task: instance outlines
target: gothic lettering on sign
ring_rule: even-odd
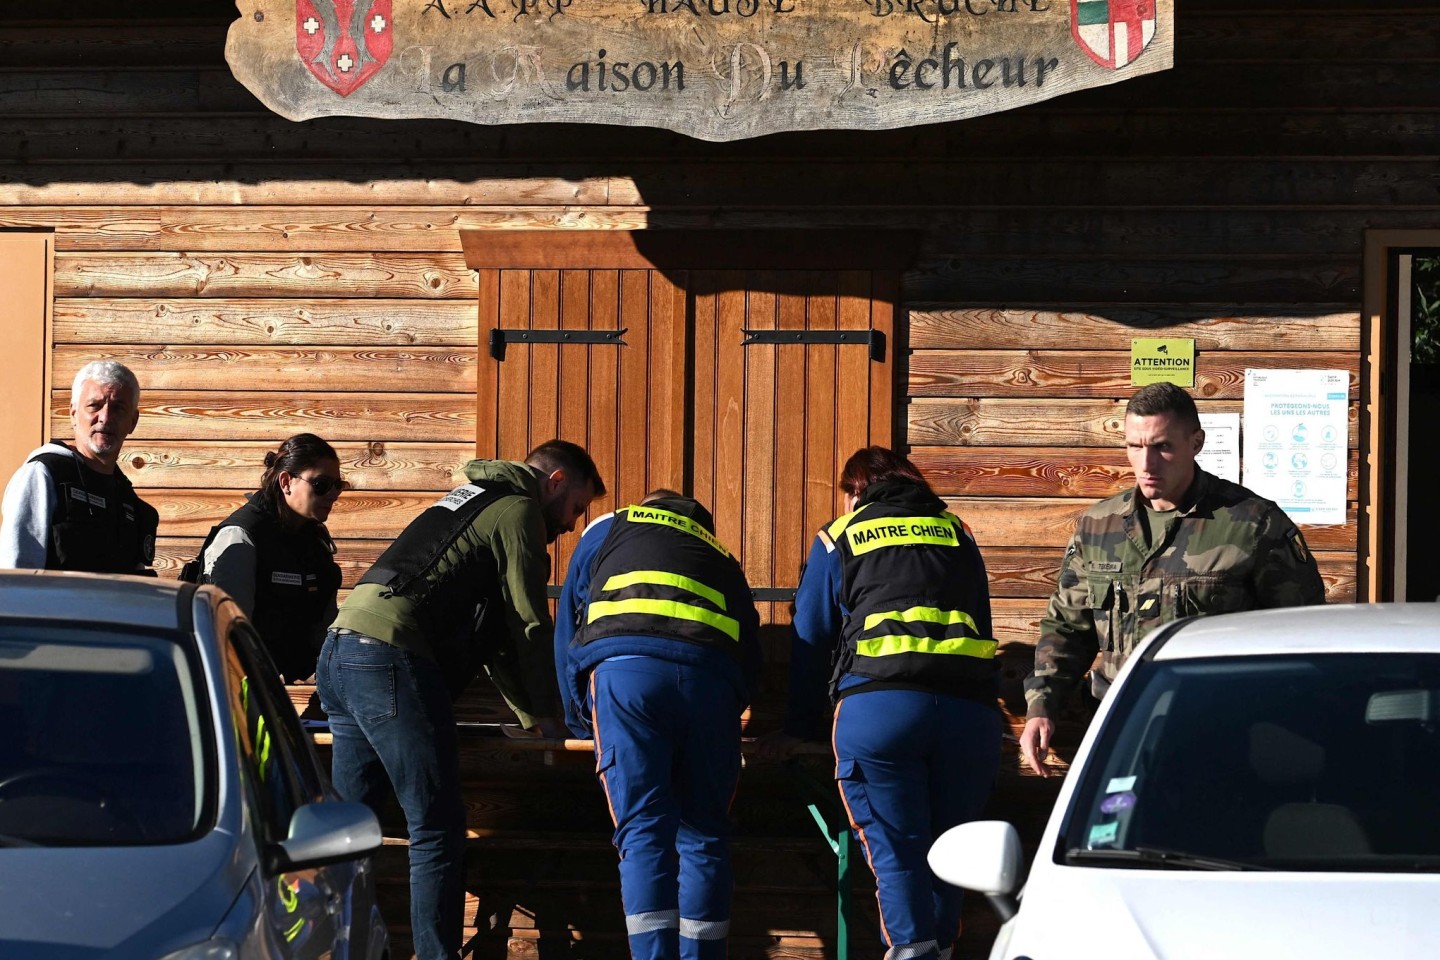
[[[1036,103],[1167,69],[1173,65],[1175,0],[716,0],[245,0],[255,13],[232,22],[225,52],[234,75],[269,108],[295,121],[326,115],[460,119],[478,123],[579,122],[662,127],[707,140],[732,140],[797,129],[877,129],[959,120]]]

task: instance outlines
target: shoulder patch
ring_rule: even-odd
[[[1298,562],[1303,563],[1308,563],[1311,557],[1308,547],[1301,533],[1298,528],[1292,528],[1288,535],[1288,539],[1292,550]]]
[[[824,545],[827,552],[833,553],[836,548],[833,539],[826,530],[820,530],[817,535]]]

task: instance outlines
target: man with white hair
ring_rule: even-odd
[[[140,390],[135,374],[119,362],[107,360],[88,363],[76,373],[71,390],[70,416],[73,429],[73,446],[55,440],[34,451],[9,481],[0,508],[0,569],[9,567],[152,575],[158,512],[140,499],[117,464],[123,445],[138,423]]]

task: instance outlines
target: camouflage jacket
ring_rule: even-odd
[[[1057,589],[1042,620],[1033,673],[1025,682],[1029,717],[1055,717],[1059,699],[1073,687],[1101,654],[1091,678],[1096,695],[1101,697],[1135,646],[1156,626],[1183,616],[1324,603],[1324,588],[1315,562],[1299,530],[1276,504],[1198,468],[1186,500],[1168,521],[1159,542],[1150,546],[1144,506],[1135,488],[1097,503],[1081,517],[1060,568]]]

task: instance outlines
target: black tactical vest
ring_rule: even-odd
[[[505,496],[527,495],[524,490],[500,481],[487,480],[481,483],[469,483],[452,490],[410,523],[359,582],[363,584],[377,584],[416,603],[416,615],[423,619],[435,656],[460,689],[479,670],[472,642],[492,628],[486,622],[498,616],[501,597],[498,569],[494,556],[487,550],[467,549],[462,539],[480,513]]]
[[[575,642],[582,645],[609,636],[653,636],[718,648],[739,658],[741,622],[735,614],[751,604],[749,587],[740,566],[711,533],[693,519],[675,511],[677,501],[663,500],[647,505],[629,507],[616,512],[612,525],[592,564],[586,622],[579,627]]]
[[[949,512],[929,513],[891,502],[875,501],[832,523],[826,532],[841,554],[842,578],[841,602],[850,613],[845,622],[832,685],[832,696],[845,673],[901,686],[981,699],[994,696],[996,642],[980,635],[970,613],[989,590],[978,557],[960,520]]]
[[[58,498],[47,543],[46,569],[107,573],[152,574],[148,569],[154,562],[158,512],[135,494],[132,485],[119,469],[108,475],[90,469],[76,456],[45,451],[29,460],[43,465],[56,484]]]
[[[322,525],[308,524],[293,532],[286,531],[272,511],[260,508],[252,499],[212,530],[209,540],[223,527],[237,527],[246,530],[255,546],[256,562],[255,602],[250,617],[286,682],[294,682],[310,676],[315,670],[325,619],[331,613],[341,581],[341,571],[333,557],[334,547]]]

